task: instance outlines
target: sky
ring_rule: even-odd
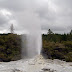
[[[41,27],[41,32],[45,34],[47,33],[48,29],[50,29],[55,33],[69,33],[71,31],[72,27],[72,0],[0,0],[0,33],[6,33],[10,32],[10,27],[12,23],[14,27],[14,32],[19,34],[26,33],[27,31],[26,29],[30,27],[32,27],[31,23],[35,23],[34,26],[37,26],[39,23],[39,27]]]

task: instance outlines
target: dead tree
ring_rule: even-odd
[[[10,31],[13,35],[14,31],[14,28],[12,23],[10,27]]]

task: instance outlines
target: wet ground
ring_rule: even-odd
[[[0,65],[0,72],[72,72],[72,63],[70,62],[68,63],[63,61],[57,60],[44,59],[42,56],[36,56],[35,58],[31,59],[24,59],[17,61],[8,62],[4,63],[6,62],[1,62]]]

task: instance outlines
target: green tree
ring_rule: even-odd
[[[71,29],[70,34],[72,34],[72,30]]]
[[[53,33],[50,28],[48,31],[48,34],[53,34]]]

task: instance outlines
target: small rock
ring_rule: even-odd
[[[50,71],[50,69],[44,68],[41,70],[46,71]]]
[[[44,70],[39,72],[56,72],[56,70],[53,70],[46,68],[41,69]]]
[[[13,72],[23,72],[18,69],[14,69]]]

